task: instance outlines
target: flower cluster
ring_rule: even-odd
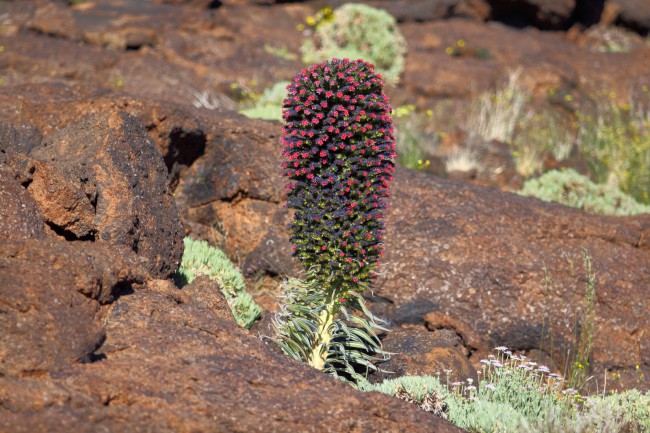
[[[395,150],[388,98],[382,92],[383,83],[380,75],[375,74],[373,65],[362,60],[334,59],[310,67],[298,73],[287,88],[288,96],[283,102],[284,135],[283,140],[283,175],[289,179],[287,186],[287,207],[295,211],[294,218],[290,227],[294,253],[302,262],[312,281],[318,281],[324,290],[336,287],[338,292],[344,294],[350,291],[363,291],[371,281],[383,251],[381,218],[386,207],[385,199],[388,195],[389,182],[393,179]]]

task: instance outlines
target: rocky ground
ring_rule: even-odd
[[[282,205],[283,184],[279,176],[281,124],[245,118],[234,111],[243,94],[291,77],[301,66],[297,59],[279,55],[269,46],[297,53],[303,37],[295,27],[325,4],[318,2],[160,0],[64,2],[20,0],[0,3],[0,431],[267,431],[288,432],[459,431],[455,427],[404,402],[374,393],[364,394],[280,355],[258,335],[267,334],[281,276],[296,274],[285,227],[289,217]],[[399,373],[433,373],[449,367],[459,379],[473,375],[479,360],[500,344],[562,369],[585,309],[583,255],[589,252],[597,281],[596,318],[589,370],[597,379],[608,375],[608,387],[649,389],[650,365],[650,216],[603,217],[482,186],[401,168],[397,172],[387,218],[385,272],[370,299],[373,312],[387,319],[393,331],[385,339],[387,349],[397,352],[388,368]],[[467,100],[477,91],[489,90],[519,65],[529,92],[543,96],[551,87],[579,96],[607,87],[623,95],[650,83],[650,47],[644,38],[650,28],[650,5],[643,1],[551,1],[514,0],[373,1],[396,15],[410,48],[401,82],[386,89],[395,103],[416,102],[424,105]],[[170,282],[182,256],[182,239],[187,234],[221,246],[248,276],[248,288],[265,308],[265,317],[250,332],[237,327],[215,284],[202,278],[180,290]],[[610,32],[623,32],[633,48],[623,54],[592,49]],[[451,58],[444,49],[461,39],[492,54],[488,61],[470,54]]]

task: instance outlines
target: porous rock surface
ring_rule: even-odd
[[[475,382],[477,381],[477,371],[468,360],[469,350],[463,345],[462,338],[453,330],[448,329],[434,330],[430,331],[420,325],[407,324],[400,327],[393,328],[382,341],[384,350],[391,353],[390,359],[381,365],[381,371],[371,376],[371,381],[375,382],[407,375],[425,375],[439,377],[443,383],[462,382],[469,378]]]
[[[16,271],[6,274],[6,290],[30,296],[30,301],[4,297],[3,331],[9,331],[10,338],[0,355],[0,431],[23,432],[105,431],[180,432],[324,431],[453,432],[460,430],[407,404],[380,394],[363,394],[336,380],[270,351],[265,343],[236,325],[218,287],[207,279],[200,278],[180,291],[170,281],[149,279],[146,283],[126,287],[123,283],[137,283],[122,275],[118,277],[120,290],[109,305],[101,307],[94,299],[78,293],[78,286],[87,287],[86,281],[68,283],[61,277],[71,265],[56,270],[44,263],[43,271],[54,282],[39,286],[20,277],[39,259],[20,252],[29,248],[19,245],[10,250],[8,259],[0,263],[0,268],[9,265]],[[39,344],[36,334],[46,343],[42,353],[30,348]],[[77,263],[78,269],[88,272],[94,263]],[[21,352],[16,350],[20,336],[27,343]],[[57,241],[58,247],[74,248],[79,245]],[[23,324],[21,334],[5,324]],[[52,323],[38,323],[37,317]],[[50,311],[44,315],[36,308]],[[54,336],[42,331],[49,328]]]
[[[111,302],[124,290],[129,290],[133,284],[141,283],[149,276],[140,268],[136,257],[130,255],[128,250],[96,244],[69,243],[57,240],[31,239],[3,241],[0,253],[0,303],[1,307],[0,322],[0,376],[43,377],[74,362],[86,362],[93,359],[95,350],[101,346],[105,335],[99,319],[101,304]]]
[[[78,238],[90,236],[96,241],[126,246],[148,260],[148,268],[155,276],[168,277],[174,273],[180,261],[183,233],[181,223],[168,185],[167,170],[151,138],[137,119],[125,113],[102,113],[86,118],[62,130],[31,151],[30,155],[39,160],[47,162],[57,167],[70,184],[66,192],[71,191],[70,203],[59,203],[55,209],[42,205],[52,216],[48,222],[65,235],[69,233]],[[41,203],[46,200],[42,195],[46,194],[58,201],[65,194],[55,189],[62,183],[57,180],[41,182],[37,177],[32,184],[41,193]],[[72,210],[78,221],[69,222],[56,211]],[[68,224],[72,225],[72,230],[67,229]]]
[[[41,238],[45,236],[45,226],[43,223],[43,217],[35,201],[15,179],[12,172],[5,167],[0,166],[0,202],[2,205],[0,208],[0,239],[19,238]]]

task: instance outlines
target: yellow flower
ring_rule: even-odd
[[[308,16],[306,19],[306,23],[310,26],[314,26],[316,23],[316,21],[314,17],[312,16]]]
[[[446,48],[445,51],[446,54],[451,55],[454,53],[454,49],[450,46]]]
[[[464,40],[463,39],[459,39],[456,43],[458,47],[462,48],[465,47],[465,43],[466,44]]]

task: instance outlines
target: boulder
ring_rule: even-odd
[[[420,326],[412,325],[406,325],[399,328],[392,329],[382,341],[384,350],[392,354],[389,360],[381,365],[382,371],[371,376],[371,381],[376,382],[406,375],[425,375],[439,377],[443,383],[449,383],[470,380],[477,381],[477,371],[468,360],[469,351],[462,343],[461,338],[454,330],[445,329],[430,331]]]
[[[216,240],[232,256],[245,257],[257,248],[262,239],[274,227],[286,225],[288,213],[282,213],[279,205],[283,192],[280,182],[280,161],[279,124],[248,119],[236,114],[223,112],[213,122],[207,135],[208,141],[204,154],[187,169],[181,178],[175,192],[175,197],[184,220],[193,234],[206,239]]]
[[[45,226],[43,222],[44,218],[34,200],[19,183],[15,178],[13,172],[5,167],[0,166],[0,239],[22,239],[33,238],[37,239],[45,237]]]
[[[488,354],[484,350],[501,344],[523,352],[542,348],[561,366],[567,349],[575,350],[577,326],[584,325],[587,306],[584,259],[588,254],[595,277],[595,326],[590,357],[592,372],[599,375],[615,367],[622,369],[625,386],[636,386],[636,365],[647,366],[648,360],[639,348],[643,344],[638,332],[649,327],[647,315],[648,299],[645,293],[648,287],[650,215],[617,218],[590,215],[577,210],[486,188],[448,181],[404,170],[398,170],[387,217],[385,278],[379,282],[378,296],[391,300],[377,305],[387,307],[384,314],[397,323],[421,323],[426,313],[437,311],[464,325],[472,332],[467,345],[478,349],[471,355],[474,362]],[[428,326],[436,322],[429,318]]]
[[[143,282],[148,276],[139,266],[137,258],[118,248],[95,244],[70,243],[58,240],[31,239],[20,240],[4,240],[0,252],[0,360],[0,375],[43,378],[59,369],[76,362],[89,362],[94,358],[96,349],[100,347],[105,336],[100,320],[100,304],[109,302],[121,294],[131,290],[132,285]]]
[[[542,32],[536,29],[516,29],[497,22],[484,23],[453,18],[448,20],[418,23],[414,22],[403,23],[400,28],[408,42],[409,50],[401,82],[404,89],[412,95],[410,101],[432,109],[442,99],[466,99],[473,98],[507,82],[508,75],[520,69],[517,85],[523,90],[535,97],[547,98],[549,91],[573,94],[577,100],[578,95],[600,95],[605,88],[624,99],[642,94],[643,79],[630,71],[642,71],[646,75],[649,70],[650,50],[644,47],[621,53],[603,52],[580,46],[568,38],[566,34],[558,32]],[[468,110],[464,110],[454,119],[456,125],[465,126]]]
[[[75,230],[84,230],[80,233],[100,243],[126,246],[148,260],[148,269],[156,276],[169,278],[176,270],[181,258],[183,230],[168,184],[167,170],[150,137],[137,119],[125,113],[113,112],[88,117],[60,131],[30,152],[30,156],[57,167],[61,174],[48,173],[34,178],[32,195],[42,202],[50,198],[51,207],[40,206],[49,215],[55,214],[48,222],[64,236],[76,236]],[[70,216],[65,215],[66,210],[74,214]],[[62,176],[68,182],[59,182]],[[57,213],[65,214],[57,219]],[[72,223],[73,231],[67,228]],[[51,201],[52,194],[57,198]],[[42,171],[37,169],[35,175]]]

